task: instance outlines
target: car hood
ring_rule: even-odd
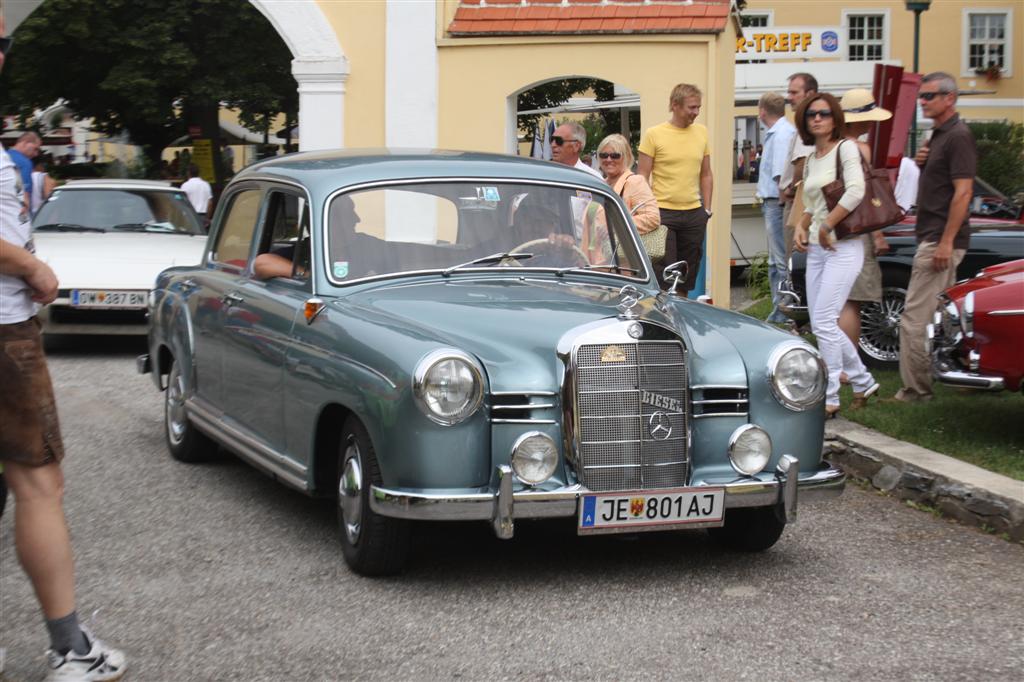
[[[201,235],[149,233],[63,233],[35,232],[33,236],[37,256],[53,268],[62,289],[151,289],[160,271],[175,265],[195,265],[202,260],[206,239]]]
[[[487,280],[434,282],[382,287],[355,293],[337,302],[351,313],[418,337],[473,353],[485,365],[493,391],[550,390],[560,385],[561,364],[552,351],[568,331],[596,321],[617,318],[620,285],[602,286],[577,282],[535,279]],[[693,363],[692,383],[747,384],[746,367],[739,353],[721,330],[760,326],[750,318],[690,301],[677,301],[660,310],[653,297],[647,297],[636,306],[639,318],[680,332],[691,356],[701,359]]]

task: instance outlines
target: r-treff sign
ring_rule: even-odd
[[[744,35],[737,38],[736,49],[737,57],[747,59],[793,59],[826,58],[840,59],[844,57],[841,28],[837,26],[825,26],[773,27],[748,27],[744,29]]]

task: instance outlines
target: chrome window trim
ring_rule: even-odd
[[[822,394],[811,400],[803,402],[792,401],[785,397],[778,388],[775,380],[777,367],[779,362],[785,354],[795,349],[801,349],[810,353],[817,361],[820,370],[827,380],[827,376],[823,359],[817,349],[802,341],[794,340],[787,340],[775,346],[768,358],[767,377],[770,390],[772,394],[779,403],[791,411],[800,412],[805,411],[822,400],[827,387],[823,385]]]
[[[463,182],[519,184],[579,190],[602,195],[610,200],[613,205],[619,205],[616,201],[617,195],[609,188],[599,190],[589,186],[521,178],[476,176],[462,176],[442,177],[433,176],[425,178],[378,180],[348,185],[334,190],[325,198],[320,217],[322,263],[329,263],[328,224],[329,206],[338,196],[368,189],[396,187],[407,185],[455,183]],[[640,283],[649,283],[652,275],[648,270],[648,259],[643,257],[646,253],[638,237],[638,233],[629,216],[619,207],[619,211],[627,225],[632,227],[629,231],[635,251],[640,257],[642,272],[632,276],[595,271],[582,271],[589,275],[617,278]],[[327,280],[332,286],[345,287],[358,283],[441,273],[445,268],[409,271],[376,275],[341,281],[335,279],[330,268],[324,267]],[[522,276],[528,273],[534,276],[541,272],[554,272],[563,268],[509,267],[503,269],[506,276],[512,273]],[[492,267],[466,267],[459,272],[496,272]]]
[[[442,348],[427,353],[417,361],[412,379],[413,394],[417,405],[422,413],[433,422],[442,426],[453,426],[466,420],[478,410],[483,402],[483,371],[476,359],[466,352],[452,348]],[[437,363],[447,359],[460,359],[467,363],[474,375],[475,390],[470,402],[472,407],[467,409],[459,418],[444,418],[434,413],[426,403],[422,396],[423,384],[427,371]]]

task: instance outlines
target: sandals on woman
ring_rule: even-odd
[[[854,392],[850,407],[851,410],[859,410],[864,408],[867,406],[869,398],[876,394],[880,388],[880,384],[876,382],[863,392]]]

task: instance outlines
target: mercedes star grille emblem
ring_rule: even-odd
[[[672,428],[669,415],[662,411],[657,411],[650,416],[649,421],[649,433],[652,439],[658,441],[663,441],[669,438],[672,432]]]

